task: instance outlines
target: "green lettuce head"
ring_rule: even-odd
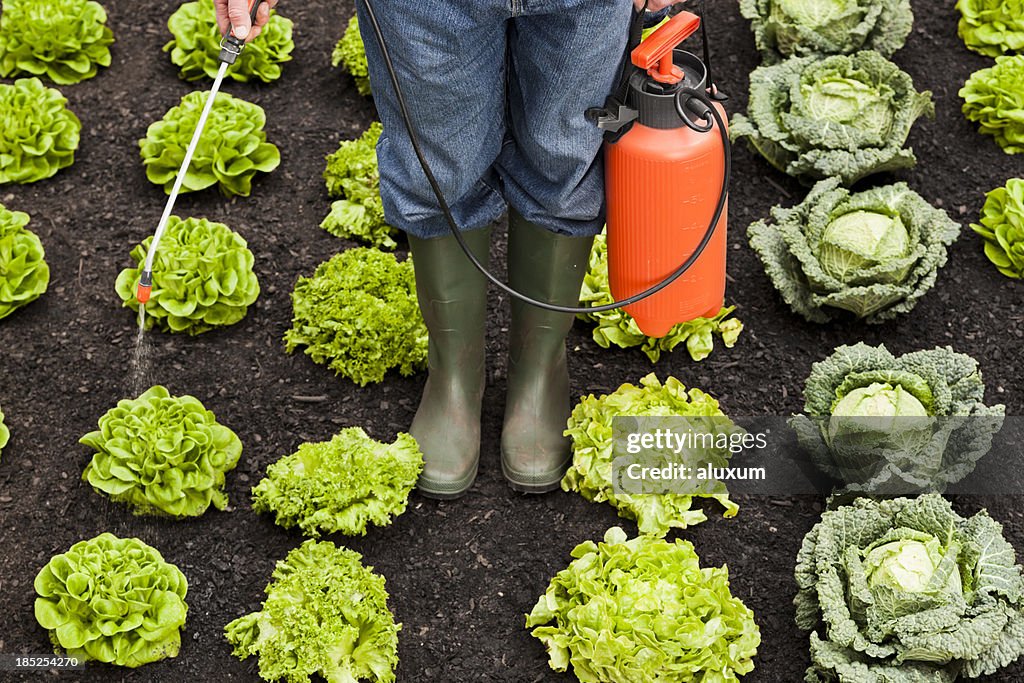
[[[770,279],[792,310],[812,322],[827,323],[847,312],[870,323],[884,322],[913,309],[935,283],[939,268],[947,263],[947,249],[959,236],[961,227],[942,210],[933,207],[903,182],[853,193],[841,187],[839,178],[818,182],[803,201],[792,208],[774,207],[770,219],[756,222],[748,227],[749,242],[763,263]]]
[[[912,150],[903,148],[914,122],[923,115],[934,116],[934,106],[930,92],[916,92],[910,76],[875,51],[862,51],[849,56],[837,55],[823,59],[815,57],[791,58],[777,65],[759,67],[751,75],[748,114],[733,116],[730,134],[734,141],[745,140],[772,165],[784,172],[806,182],[838,176],[846,186],[872,174],[913,167],[917,162]]]
[[[962,109],[968,120],[978,123],[980,133],[993,136],[1006,154],[1024,153],[1024,54],[1020,55],[997,57],[995,66],[977,71],[968,80],[958,94],[964,101]]]
[[[846,486],[844,492],[875,494],[902,494],[943,490],[972,472],[977,461],[989,451],[994,433],[1001,428],[1005,409],[1003,405],[987,406],[984,402],[985,387],[975,359],[946,347],[894,356],[883,346],[874,347],[862,343],[837,348],[831,356],[813,365],[804,389],[804,414],[791,420],[801,446],[821,470]]]
[[[4,421],[4,415],[1,409],[0,411],[0,454],[2,454],[2,449],[9,443],[10,437],[10,432]]]
[[[35,617],[40,625],[48,630],[56,652],[85,661],[92,660],[133,668],[177,655],[180,647],[180,631],[184,626],[188,609],[185,599],[188,586],[184,576],[175,565],[165,561],[158,551],[136,538],[121,539],[108,532],[91,539],[76,543],[67,552],[54,556],[35,578]]]
[[[113,32],[106,25],[107,16],[103,7],[97,2],[89,0],[3,0],[0,15],[0,76],[43,76],[59,85],[74,84],[96,76],[100,67],[111,66],[111,57],[109,47],[114,41]]]
[[[216,185],[225,196],[250,196],[253,177],[259,172],[270,172],[277,168],[281,160],[278,148],[266,140],[264,111],[261,107],[221,92],[217,96],[190,167],[183,181],[181,193],[202,190]],[[208,97],[209,92],[193,92],[183,97],[180,104],[168,111],[164,118],[149,126],[146,139],[140,140],[141,154],[148,178],[152,183],[163,186],[165,192],[170,193]]]
[[[760,633],[752,611],[730,592],[727,568],[702,568],[690,541],[668,542],[643,535],[628,541],[625,531],[614,526],[606,532],[603,543],[583,542],[572,551],[573,562],[556,575],[527,618],[526,625],[547,649],[551,669],[565,672],[571,667],[579,681],[657,681],[661,683],[686,683],[697,681],[736,683],[754,668],[753,658],[760,643]]]
[[[653,373],[640,380],[640,386],[624,384],[611,394],[598,397],[592,395],[582,398],[572,411],[565,434],[572,438],[573,459],[561,483],[562,490],[579,492],[584,498],[593,502],[607,502],[616,508],[620,517],[636,520],[641,533],[664,537],[671,528],[685,528],[708,519],[702,509],[692,509],[695,497],[714,498],[725,508],[724,517],[734,517],[739,508],[730,498],[722,482],[712,481],[698,491],[678,491],[636,492],[631,488],[613,484],[616,475],[613,466],[615,458],[613,420],[617,417],[685,417],[691,432],[711,435],[711,442],[741,430],[725,416],[714,398],[698,389],[689,389],[672,376],[662,384]],[[695,469],[709,463],[716,467],[727,467],[730,450],[715,443],[712,447],[695,449],[671,460]],[[667,462],[656,459],[666,454],[650,455],[655,461],[644,464],[663,467]]]
[[[0,319],[5,318],[19,308],[35,300],[46,291],[49,281],[49,268],[45,260],[44,249],[38,237],[26,227],[30,220],[29,215],[22,212],[10,211],[0,204]]]
[[[384,527],[405,511],[409,496],[423,467],[423,456],[414,437],[401,433],[392,445],[372,440],[361,428],[354,427],[343,430],[328,442],[301,444],[296,452],[267,467],[267,476],[252,490],[254,511],[275,513],[278,525],[288,528],[298,525],[305,534],[316,537],[322,533],[343,533],[350,536],[365,535],[369,524]]]
[[[993,57],[1016,52],[1024,52],[1024,0],[958,0],[956,7],[962,14],[957,31],[968,48],[983,55]]]
[[[136,514],[152,514],[179,518],[201,516],[211,505],[223,511],[229,502],[224,492],[225,473],[236,468],[243,446],[233,431],[218,423],[214,415],[192,396],[173,397],[163,386],[154,386],[136,399],[122,401],[99,419],[99,429],[83,436],[80,442],[96,451],[81,477],[99,493],[108,495],[115,502],[128,504]]]
[[[995,189],[987,194],[979,224],[971,224],[972,229],[985,240],[985,254],[1004,276],[1017,279],[1024,278],[1024,179],[1016,178],[1008,181],[1005,187]]]
[[[152,293],[146,308],[146,329],[157,328],[171,332],[183,332],[193,335],[240,322],[258,298],[260,288],[254,269],[254,257],[243,238],[225,225],[197,218],[182,219],[171,215],[154,260]],[[124,269],[117,278],[115,289],[125,306],[137,311],[139,306],[136,294],[146,255],[152,241],[151,235],[130,253],[137,267]]]
[[[364,680],[373,683],[394,683],[399,629],[388,607],[385,579],[362,564],[362,555],[329,542],[308,540],[277,564],[261,610],[236,619],[225,627],[226,638],[233,647],[233,654],[241,660],[253,655],[259,656],[259,675],[266,680],[286,679],[289,683],[310,683],[313,679],[351,683]]]
[[[900,498],[882,501],[860,498],[852,505],[828,511],[804,539],[794,570],[799,591],[795,601],[797,627],[810,631],[811,662],[806,681],[890,681],[894,683],[952,683],[959,678],[977,678],[997,673],[1024,653],[1024,582],[1012,546],[1003,538],[1002,527],[983,511],[966,520],[954,512],[949,502],[936,493],[913,498]]]
[[[37,77],[16,80],[13,85],[0,84],[0,185],[7,183],[30,183],[51,177],[74,162],[74,154],[79,145],[81,126],[80,120],[66,106],[67,100],[58,90],[45,87]]]
[[[351,75],[359,93],[364,96],[371,96],[371,86],[369,78],[368,64],[363,41],[359,29],[357,16],[353,16],[350,20],[342,37],[334,49],[332,56],[332,66],[343,65],[344,69]]]
[[[902,47],[912,28],[913,16],[909,0],[740,0],[740,13],[751,21],[756,43],[765,63],[772,64],[786,57],[821,57],[838,54],[849,54],[862,50],[873,50],[888,58]]]
[[[392,249],[397,245],[393,238],[397,231],[386,223],[380,191],[379,175],[376,147],[383,130],[381,123],[375,121],[358,139],[342,141],[336,152],[328,156],[324,176],[329,195],[333,198],[345,197],[333,203],[331,211],[320,226],[335,236],[359,240],[380,248]]]
[[[396,368],[404,375],[411,375],[427,366],[428,333],[418,307],[413,265],[410,259],[400,262],[392,255],[366,246],[345,251],[318,266],[313,276],[299,278],[292,294],[293,312],[292,328],[285,333],[286,351],[290,353],[301,346],[315,362],[327,364],[336,372],[362,385],[381,382],[389,369]]]
[[[213,0],[200,0],[181,4],[169,19],[168,27],[174,38],[162,48],[170,52],[172,63],[179,67],[181,78],[190,81],[198,80],[204,77],[215,78],[221,64],[219,58],[222,36],[216,20]],[[251,40],[227,72],[228,77],[241,82],[256,80],[267,83],[280,79],[282,71],[282,64],[291,60],[294,47],[292,36],[293,23],[272,10],[269,21],[255,39]]]
[[[579,319],[597,324],[593,331],[593,338],[603,349],[615,345],[622,348],[639,347],[652,363],[657,362],[663,352],[671,352],[679,345],[684,343],[691,358],[697,362],[706,358],[714,348],[714,341],[717,336],[728,349],[733,347],[743,329],[743,324],[739,319],[730,317],[736,307],[723,307],[714,318],[700,318],[676,325],[662,338],[649,337],[640,330],[632,316],[621,309],[592,313],[577,314]],[[613,302],[608,278],[607,245],[606,235],[602,234],[595,237],[589,260],[589,268],[582,285],[580,302],[585,305],[595,307]]]

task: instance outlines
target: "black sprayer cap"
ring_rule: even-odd
[[[673,63],[684,72],[684,78],[677,83],[665,84],[657,82],[644,71],[637,69],[630,78],[627,99],[627,105],[638,112],[638,123],[656,129],[673,129],[685,126],[676,108],[676,96],[680,89],[689,88],[703,92],[706,87],[706,69],[704,64],[697,56],[676,48],[673,52]],[[701,121],[701,112],[692,111],[687,107],[686,112],[692,123]]]

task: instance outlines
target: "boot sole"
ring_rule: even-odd
[[[539,478],[535,476],[524,477],[509,468],[503,456],[501,460],[502,473],[512,490],[526,494],[541,494],[550,492],[558,489],[571,460],[566,460],[563,466],[554,471],[551,478]]]
[[[478,462],[473,468],[470,474],[458,481],[436,481],[424,479],[421,475],[417,482],[416,489],[425,497],[437,500],[453,500],[462,497],[472,486],[478,474]]]

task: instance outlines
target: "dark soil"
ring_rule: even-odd
[[[114,294],[113,283],[133,247],[154,229],[166,196],[146,180],[136,145],[148,126],[195,86],[182,82],[160,47],[169,37],[164,23],[175,2],[149,11],[128,0],[105,0],[117,41],[113,66],[92,81],[63,89],[85,126],[77,163],[49,181],[0,189],[0,203],[31,213],[52,267],[51,289],[43,298],[0,323],[0,400],[13,435],[0,464],[0,653],[45,653],[50,644],[33,617],[33,578],[50,556],[104,531],[140,536],[179,566],[188,578],[190,611],[179,658],[132,671],[92,665],[85,674],[61,673],[66,680],[200,681],[257,680],[256,660],[237,661],[221,634],[225,623],[259,607],[273,564],[303,540],[251,511],[248,493],[269,464],[308,440],[325,440],[344,426],[360,425],[375,437],[389,440],[410,423],[423,379],[391,376],[381,385],[360,388],[300,354],[286,356],[280,339],[290,323],[289,295],[296,278],[349,245],[317,228],[329,205],[320,176],[325,156],[372,121],[373,103],[359,97],[349,78],[329,68],[330,51],[352,11],[352,2],[284,2],[284,13],[295,20],[297,52],[279,85],[228,84],[226,89],[267,109],[269,138],[283,150],[280,170],[257,181],[252,198],[227,201],[211,191],[183,198],[177,212],[222,221],[244,234],[255,254],[264,294],[242,324],[195,338],[152,333],[152,381],[200,398],[246,444],[242,462],[227,479],[232,508],[188,523],[141,519],[94,493],[79,477],[91,454],[77,442],[117,400],[128,397],[135,320]],[[495,295],[489,337],[490,359],[481,474],[471,493],[459,501],[439,503],[414,495],[407,515],[361,539],[332,539],[357,550],[387,578],[393,612],[401,623],[399,681],[573,681],[550,671],[542,645],[523,628],[523,617],[577,544],[620,522],[611,509],[562,492],[531,498],[513,494],[499,476],[498,445],[503,402],[507,303]],[[1022,413],[1024,291],[986,262],[978,237],[965,230],[934,290],[911,315],[884,326],[807,324],[784,307],[745,240],[745,227],[775,204],[799,201],[804,190],[743,149],[737,149],[733,184],[729,297],[747,326],[739,344],[696,365],[683,351],[664,358],[653,370],[713,393],[731,415],[787,415],[801,408],[800,390],[811,365],[840,343],[884,342],[895,352],[949,344],[978,358],[984,370],[990,400]],[[917,28],[896,59],[938,102],[938,120],[918,123],[910,140],[921,162],[900,178],[965,224],[976,218],[986,192],[1021,171],[1020,161],[1005,155],[961,116],[957,90],[972,71],[991,63],[961,46],[951,3],[916,0]],[[745,497],[738,517],[725,521],[709,506],[711,520],[681,534],[693,541],[705,565],[729,564],[733,590],[755,611],[764,639],[751,682],[798,682],[808,664],[806,635],[794,628],[792,568],[800,540],[822,511],[822,499]],[[746,107],[747,74],[758,64],[751,34],[733,2],[713,2],[709,25],[722,87],[731,94],[730,111]],[[579,322],[569,341],[575,395],[607,392],[652,370],[640,351],[603,351]],[[1024,519],[1019,498],[956,501],[965,513],[986,504],[1019,551],[1024,552]],[[1018,665],[989,680],[1023,680],[1024,666]]]

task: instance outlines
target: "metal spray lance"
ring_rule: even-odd
[[[165,230],[213,105],[227,70],[234,63],[245,47],[245,41],[234,36],[231,27],[222,41],[219,56],[221,64],[174,183],[146,256],[136,293],[136,298],[142,307],[150,300],[152,288],[152,270],[159,243]],[[255,25],[258,9],[264,0],[248,0],[251,23]]]

